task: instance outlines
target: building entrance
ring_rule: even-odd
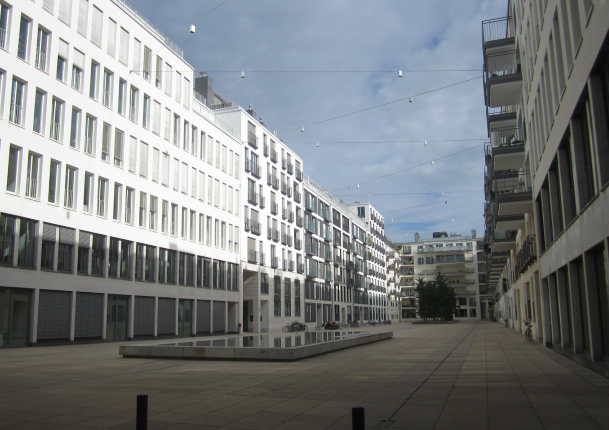
[[[192,333],[192,300],[180,299],[178,303],[178,336],[190,336]]]
[[[29,329],[30,299],[31,294],[29,290],[0,288],[0,347],[18,347],[27,346]]]
[[[112,295],[108,295],[107,314],[107,320],[106,339],[120,341],[127,339],[128,309],[129,301],[129,296]]]

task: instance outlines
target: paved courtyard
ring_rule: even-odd
[[[366,328],[372,331],[393,330],[394,339],[291,363],[188,361],[124,359],[118,355],[118,343],[0,350],[0,429],[85,429],[98,428],[135,429],[136,394],[149,394],[149,429],[293,429],[298,430],[351,429],[351,406],[365,406],[367,428],[383,428],[380,422],[389,421],[391,429],[609,429],[609,380],[555,353],[525,342],[524,337],[495,323],[483,322],[431,326],[404,324]]]

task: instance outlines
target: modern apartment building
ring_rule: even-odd
[[[285,145],[256,118],[256,112],[251,108],[246,111],[228,102],[214,109],[215,115],[232,128],[243,144],[244,159],[240,166],[241,171],[241,208],[242,212],[241,255],[243,283],[243,330],[255,332],[276,331],[291,321],[304,319],[305,265],[303,239],[303,227],[306,221],[303,209],[303,164],[301,159]],[[208,80],[204,77],[196,80]]]
[[[141,337],[239,331],[241,294],[240,247],[243,225],[241,221],[242,141],[192,90],[192,67],[184,60],[182,51],[141,15],[122,0],[41,0],[0,2],[0,163],[3,173],[0,179],[0,239],[2,247],[0,270],[0,346],[18,346],[43,342],[94,339],[119,340]]]
[[[609,223],[603,215],[609,208],[608,116],[609,102],[609,4],[603,1],[589,0],[510,0],[507,4],[507,17],[482,22],[485,85],[484,86],[490,142],[486,149],[485,183],[487,199],[485,210],[488,260],[489,290],[496,289],[498,317],[505,318],[513,329],[523,331],[523,320],[532,321],[534,337],[547,346],[594,361],[602,362],[609,354],[609,305],[607,293],[607,270]]]
[[[433,238],[420,238],[417,232],[415,242],[397,244],[401,259],[394,263],[396,276],[399,280],[399,286],[402,292],[402,319],[410,319],[417,318],[415,297],[416,281],[420,279],[431,281],[440,273],[444,275],[450,286],[454,288],[458,298],[459,308],[454,316],[457,319],[473,320],[490,319],[493,315],[493,299],[492,294],[488,293],[485,281],[485,255],[483,249],[483,239],[477,239],[475,235],[465,236],[454,234],[450,236],[444,232],[434,233]]]
[[[404,293],[400,287],[396,269],[399,270],[401,257],[399,252],[395,249],[391,243],[386,243],[386,272],[387,304],[387,318],[393,322],[397,322],[401,320]]]

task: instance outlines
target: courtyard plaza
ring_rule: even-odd
[[[394,339],[289,363],[167,360],[122,358],[118,353],[119,342],[0,350],[0,429],[87,429],[96,428],[135,429],[136,394],[149,394],[148,429],[244,429],[351,430],[351,407],[364,405],[367,428],[416,429],[609,429],[609,380],[540,345],[527,343],[522,335],[495,323],[483,321],[445,325],[415,325],[404,323],[358,329],[364,331],[394,331]]]

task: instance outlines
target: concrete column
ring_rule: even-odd
[[[103,296],[102,311],[102,339],[104,340],[106,339],[107,325],[107,316],[108,298],[108,294],[104,292]]]
[[[154,337],[157,337],[158,335],[158,297],[157,295],[154,299],[154,329],[153,333]]]
[[[551,320],[552,344],[560,344],[561,334],[559,317],[558,302],[557,294],[556,275],[551,273],[548,277],[548,284],[547,284],[549,296],[549,303]]]
[[[213,317],[214,311],[214,299],[210,300],[210,333],[211,335],[214,331],[214,326],[213,321],[214,321]]]
[[[578,274],[579,269],[577,262],[568,263],[569,289],[568,293],[571,305],[572,327],[572,348],[575,353],[579,353],[583,352],[584,348],[583,329],[582,324],[584,323],[582,320],[580,293],[580,280]]]
[[[133,293],[130,297],[129,304],[129,308],[128,323],[129,321],[128,330],[128,334],[127,332],[128,339],[133,339],[134,337],[134,332],[135,310],[135,296]]]
[[[603,352],[600,311],[598,303],[598,283],[596,275],[596,265],[594,252],[585,252],[583,255],[584,261],[585,289],[585,295],[586,303],[583,305],[587,306],[588,314],[588,322],[590,337],[590,353],[593,361],[603,360]]]
[[[193,336],[197,334],[197,321],[198,315],[197,308],[198,308],[196,299],[192,299],[192,313],[191,311],[192,318],[192,328],[191,333]]]
[[[569,329],[569,310],[568,306],[569,301],[567,280],[568,281],[566,270],[564,268],[557,271],[556,276],[557,292],[558,298],[559,320],[562,336],[562,345],[563,349],[569,348],[571,344],[571,339]]]
[[[550,321],[550,302],[548,290],[548,278],[541,279],[541,286],[540,290],[541,296],[541,302],[542,314],[540,319],[544,320],[543,321],[543,338],[545,346],[551,346],[553,337],[552,336],[552,329]]]
[[[179,298],[176,298],[175,301],[175,310],[174,329],[174,335],[178,336],[178,330],[179,306]]]
[[[74,290],[71,294],[71,302],[70,323],[70,330],[69,339],[70,341],[74,341],[75,335],[75,322],[76,300],[76,294],[77,294]]]

